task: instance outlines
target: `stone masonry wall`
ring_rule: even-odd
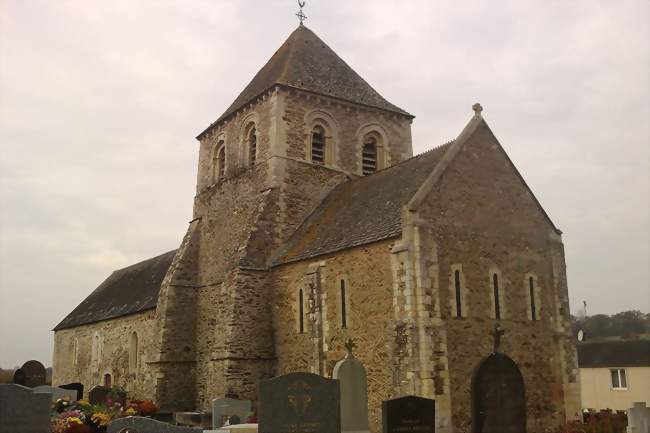
[[[55,333],[55,351],[53,361],[53,386],[75,382],[84,384],[85,396],[93,386],[104,384],[104,374],[110,374],[113,386],[118,386],[128,391],[129,398],[152,398],[154,382],[153,372],[147,364],[153,330],[155,309],[114,319],[57,331]],[[134,331],[137,335],[137,362],[135,370],[130,369],[129,361],[131,344],[131,336]],[[93,355],[93,342],[96,338],[96,344],[95,355]]]
[[[502,339],[501,351],[513,359],[522,372],[526,388],[528,433],[539,433],[558,428],[565,422],[565,399],[574,398],[566,394],[569,375],[563,373],[569,336],[555,324],[568,318],[566,286],[559,286],[554,282],[553,256],[559,237],[513,169],[506,156],[484,123],[470,138],[462,151],[453,161],[418,211],[418,217],[435,223],[430,230],[438,247],[438,262],[441,316],[446,322],[448,368],[454,433],[471,433],[471,376],[483,359],[491,353],[493,344],[494,308],[491,273],[497,270],[502,297],[500,326],[507,331]],[[452,310],[453,285],[452,266],[461,264],[467,317],[457,318]],[[527,274],[535,274],[539,297],[537,301],[538,320],[530,320]]]
[[[391,241],[384,241],[313,259],[279,266],[273,270],[274,284],[272,301],[273,333],[277,358],[275,371],[277,375],[298,371],[311,371],[319,373],[318,361],[314,351],[321,351],[322,374],[330,378],[335,363],[345,355],[344,342],[349,338],[353,338],[356,344],[355,355],[364,365],[367,370],[371,431],[378,433],[381,429],[381,402],[392,395],[392,351],[393,339],[391,330],[393,302],[390,262]],[[310,322],[307,316],[308,306],[308,280],[310,272],[317,272],[320,280],[320,294],[322,305],[322,341],[319,347],[314,347]],[[347,304],[347,327],[342,329],[340,283],[342,279],[346,282]],[[299,334],[298,303],[300,289],[304,290],[304,334]]]

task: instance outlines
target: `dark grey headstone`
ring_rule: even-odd
[[[38,361],[34,360],[30,360],[25,363],[21,368],[25,376],[25,381],[24,385],[28,387],[33,388],[38,386],[45,385],[46,379],[46,370],[43,364]]]
[[[109,423],[107,427],[107,433],[203,433],[203,428],[185,427],[176,426],[155,420],[150,418],[132,416],[130,417],[120,418]]]
[[[110,392],[110,389],[103,386],[94,386],[89,392],[89,400],[90,404],[101,404],[105,403],[107,399]]]
[[[15,433],[47,433],[51,432],[50,418],[51,396],[47,393],[35,393],[29,388],[21,385],[13,384],[0,384],[0,432],[4,433],[8,432]]]
[[[260,385],[260,398],[258,418],[260,433],[340,433],[340,388],[338,380],[327,379],[318,375],[309,373],[293,373],[263,381]]]
[[[382,402],[382,411],[383,433],[435,433],[435,400],[414,396],[407,396]]]
[[[20,368],[18,368],[14,373],[12,383],[21,385],[25,386],[26,381],[26,377],[24,371]]]
[[[63,389],[72,390],[76,391],[76,399],[74,400],[81,400],[83,397],[84,385],[80,383],[72,383],[68,384],[60,385],[59,387]]]

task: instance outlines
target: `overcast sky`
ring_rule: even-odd
[[[53,334],[50,330],[114,270],[177,247],[191,217],[198,152],[196,136],[225,109],[298,24],[294,0],[150,0],[74,1],[0,0],[0,367],[10,367],[34,358],[51,365]],[[486,120],[564,236],[572,311],[586,299],[590,313],[611,313],[631,309],[650,310],[649,256],[649,4],[648,0],[522,1],[472,1],[306,0],[307,25],[387,99],[417,116],[412,126],[416,154],[455,137],[469,120],[473,102],[482,102]]]

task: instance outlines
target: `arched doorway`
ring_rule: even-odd
[[[472,419],[473,433],[526,433],[526,417],[525,388],[522,375],[519,369],[512,359],[501,353],[493,353],[480,364],[472,380],[472,392],[473,414]]]

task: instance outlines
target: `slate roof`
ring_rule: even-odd
[[[650,340],[625,340],[601,341],[582,343],[577,345],[579,368],[585,368],[612,367],[623,367],[646,366],[650,367]]]
[[[292,236],[285,248],[280,251],[273,263],[278,264],[296,261],[401,235],[401,217],[402,207],[407,204],[436,166],[453,142],[452,141],[371,175],[354,179],[338,185],[306,220]]]
[[[162,282],[173,260],[176,250],[158,256],[115,271],[103,282],[61,322],[54,329],[54,331],[127,315],[155,308],[157,304],[159,290]]]
[[[312,31],[301,24],[289,37],[255,76],[223,114],[213,124],[200,134],[199,138],[213,126],[226,118],[267,90],[278,84],[312,92],[413,117],[409,113],[387,101],[362,78]]]

